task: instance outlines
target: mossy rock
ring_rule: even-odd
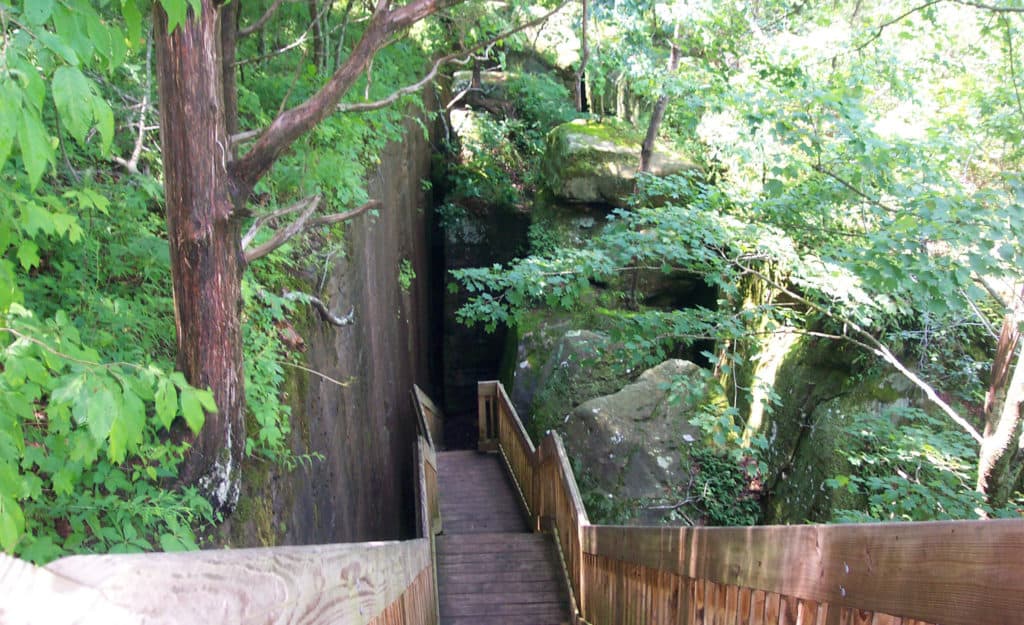
[[[541,324],[533,330],[524,329],[520,341],[513,390],[513,401],[532,434],[538,436],[562,422],[572,409],[590,399],[615,392],[629,382],[634,373],[627,370],[612,353],[608,336],[599,332],[571,329],[567,320]]]
[[[547,187],[556,197],[570,202],[597,203],[624,206],[626,198],[633,192],[640,155],[643,133],[632,125],[613,119],[598,121],[580,119],[559,125],[548,133],[542,169]],[[702,170],[690,156],[668,150],[663,146],[656,146],[650,173],[656,176],[666,176]]]

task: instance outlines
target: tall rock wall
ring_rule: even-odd
[[[243,467],[243,494],[238,508],[222,529],[218,542],[239,546],[344,542],[406,537],[412,532],[412,452],[416,431],[408,392],[414,382],[432,394],[437,385],[437,368],[432,361],[438,316],[432,308],[431,205],[421,181],[430,177],[431,146],[416,121],[409,118],[404,141],[388,145],[369,181],[369,196],[383,202],[376,218],[366,213],[345,225],[345,255],[331,268],[323,296],[333,310],[343,315],[354,307],[354,324],[343,328],[330,325],[311,312],[299,329],[308,347],[303,365],[330,378],[296,371],[289,383],[288,400],[292,407],[292,444],[296,454],[320,454],[324,459],[302,464],[290,472],[252,460]],[[403,289],[398,277],[406,260],[416,274],[408,289]]]

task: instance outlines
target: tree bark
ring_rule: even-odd
[[[582,113],[586,111],[586,67],[589,55],[589,49],[587,33],[588,17],[588,0],[581,0],[582,4],[581,31],[581,56],[579,69],[576,73],[576,87],[575,91],[576,107],[577,111]]]
[[[991,380],[985,402],[985,426],[979,455],[976,491],[988,494],[990,504],[997,508],[1007,502],[1020,478],[1022,470],[1020,465],[1024,451],[1021,406],[1024,401],[1024,366],[1019,355],[1015,357],[1020,334],[1019,327],[1024,318],[1024,288],[1016,297],[1004,319],[992,367]]]
[[[299,105],[280,114],[242,158],[234,159],[229,126],[237,126],[237,106],[233,59],[237,38],[237,3],[218,0],[201,0],[201,11],[168,33],[168,19],[160,3],[153,3],[154,37],[156,49],[167,223],[171,262],[178,353],[177,366],[193,386],[212,389],[218,411],[208,415],[198,436],[177,425],[174,434],[192,445],[178,478],[183,482],[198,484],[219,511],[230,511],[237,501],[245,439],[244,418],[245,410],[241,323],[241,279],[246,263],[241,242],[241,217],[254,184],[269,171],[276,160],[293,142],[331,113],[375,55],[396,32],[459,0],[415,0],[392,9],[389,0],[378,0],[373,14],[352,53],[318,93]]]
[[[668,94],[663,91],[656,102],[648,127],[646,135],[641,147],[641,160],[639,168],[639,172],[649,172],[653,155],[655,142],[666,111],[669,98]],[[679,33],[678,23],[674,28],[673,39],[670,43],[669,74],[673,74],[678,68],[680,60],[680,50],[676,43]]]
[[[220,55],[221,9],[214,0],[202,0],[202,11],[168,34],[166,15],[159,3],[154,3],[154,34],[156,45],[167,222],[172,274],[179,368],[193,386],[211,388],[218,407],[216,414],[208,414],[200,435],[182,434],[193,445],[179,476],[185,482],[198,484],[219,511],[231,510],[238,499],[241,458],[244,448],[244,379],[242,367],[241,302],[240,280],[243,267],[239,223],[226,169],[232,152],[225,121],[224,85]]]
[[[325,43],[319,4],[318,0],[307,0],[307,4],[310,21],[311,19],[310,30],[312,39],[313,55],[313,62],[318,71],[322,71],[325,66]]]

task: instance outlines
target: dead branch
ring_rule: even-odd
[[[304,209],[308,207],[311,202],[320,202],[320,196],[316,195],[312,195],[302,199],[295,203],[286,207],[278,209],[274,211],[257,216],[253,223],[241,240],[243,249],[248,248],[250,244],[258,232],[267,222]]]
[[[330,311],[328,305],[315,296],[306,293],[286,291],[282,296],[289,301],[297,301],[307,303],[313,306],[320,314],[325,321],[339,327],[344,327],[353,324],[355,311],[353,306],[347,314],[343,317],[336,315]]]
[[[258,217],[243,239],[243,247],[247,264],[259,259],[274,251],[299,234],[315,227],[334,224],[353,218],[381,204],[379,200],[371,200],[360,206],[348,211],[316,218],[312,218],[322,199],[319,194],[305,198],[288,207]],[[269,221],[302,210],[301,215],[291,223],[275,231],[268,241],[251,249],[247,247],[261,227]]]
[[[276,12],[281,5],[283,4],[284,0],[274,0],[274,1],[264,14],[255,22],[249,26],[238,29],[238,36],[241,37],[249,36],[263,27]]]
[[[147,111],[150,107],[151,77],[151,64],[153,45],[153,38],[150,34],[147,39],[145,80],[143,87],[143,97],[138,106],[139,110],[139,115],[137,123],[137,133],[131,156],[127,159],[114,155],[111,159],[131,174],[139,174],[138,165],[143,150],[146,133],[149,128],[146,124]]]

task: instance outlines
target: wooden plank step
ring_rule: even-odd
[[[442,621],[442,625],[568,625],[568,620],[556,620],[548,621],[538,620],[535,616],[529,615],[518,616],[508,615],[500,615],[498,616],[481,616],[459,617],[449,617]]]

